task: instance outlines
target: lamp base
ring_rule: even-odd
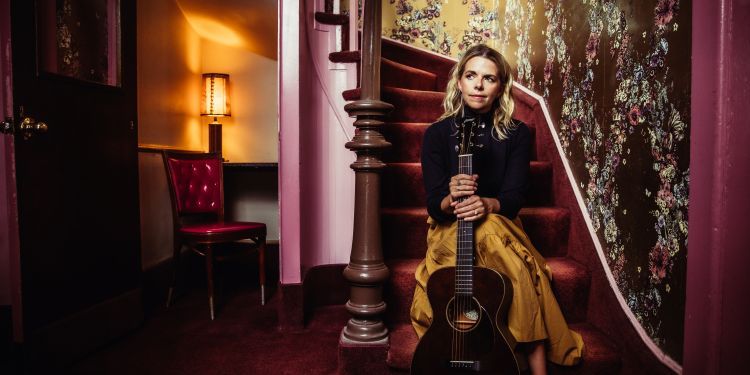
[[[222,154],[222,125],[219,123],[209,123],[209,147],[208,151],[211,153],[215,153]]]

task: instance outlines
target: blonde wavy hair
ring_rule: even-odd
[[[511,91],[513,83],[510,65],[502,55],[494,49],[484,44],[478,44],[469,48],[463,56],[451,70],[451,77],[447,85],[445,97],[442,104],[445,112],[439,117],[438,121],[451,117],[457,116],[463,109],[463,100],[461,91],[459,89],[458,84],[464,72],[467,62],[474,57],[483,57],[495,63],[498,70],[498,79],[502,86],[500,95],[498,95],[497,102],[493,104],[494,112],[493,117],[494,123],[493,127],[499,140],[507,139],[511,131],[515,129],[516,125],[512,120],[512,116],[514,109],[514,103]]]

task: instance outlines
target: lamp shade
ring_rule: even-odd
[[[203,87],[201,105],[201,115],[218,117],[221,116],[231,116],[229,94],[229,75],[220,73],[206,73],[202,75],[203,83]]]

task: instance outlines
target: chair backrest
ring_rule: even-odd
[[[186,215],[205,214],[215,215],[216,219],[223,220],[223,184],[222,159],[220,154],[212,153],[190,153],[164,150],[163,157],[169,186],[173,212],[176,222]]]

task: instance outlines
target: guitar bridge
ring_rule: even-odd
[[[466,361],[452,360],[448,362],[448,367],[452,369],[464,370],[473,371],[480,371],[480,361]]]

